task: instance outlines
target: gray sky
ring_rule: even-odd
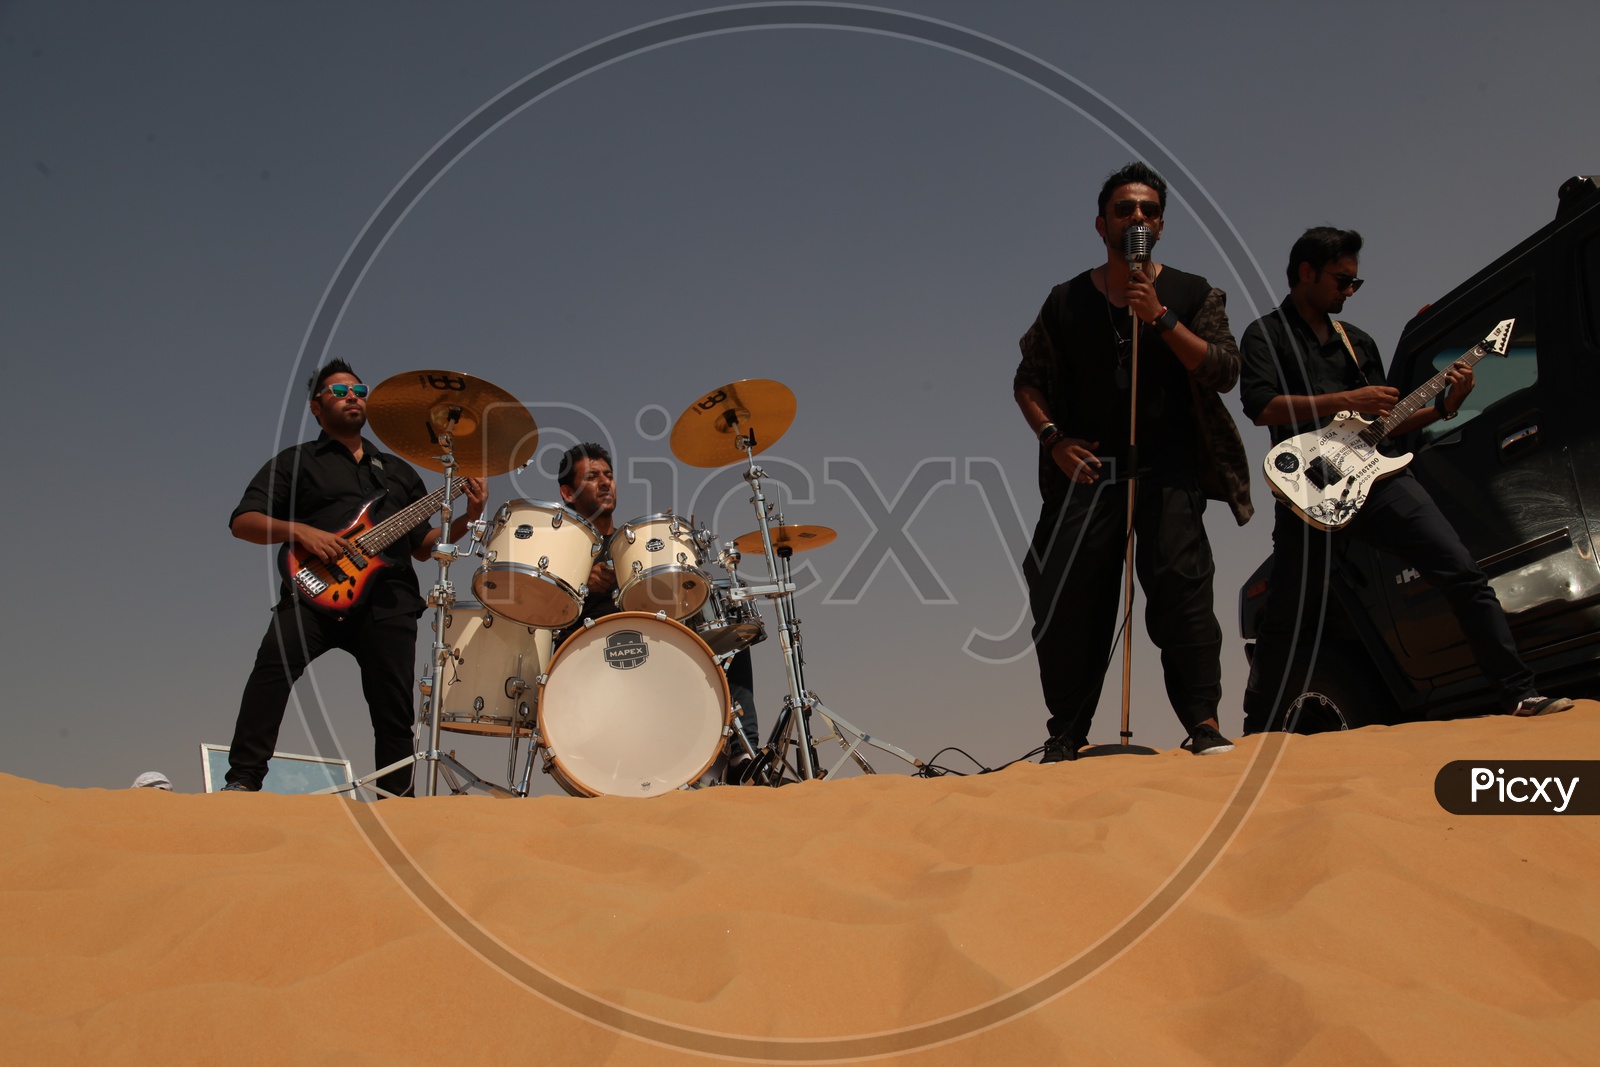
[[[834,28],[764,28],[672,43],[592,71],[522,110],[458,159],[418,201],[372,262],[327,344],[372,383],[404,370],[443,365],[488,379],[529,404],[551,444],[607,436],[619,458],[619,518],[691,503],[726,538],[755,526],[734,476],[679,466],[673,500],[653,499],[645,483],[666,421],[704,391],[742,376],[780,379],[798,395],[798,417],[767,463],[789,482],[788,518],[837,528],[838,542],[809,556],[802,606],[811,686],[844,717],[923,756],[951,744],[998,764],[1042,742],[1044,716],[1032,655],[992,664],[963,652],[971,633],[1008,634],[1026,610],[1015,563],[1037,513],[1033,444],[1009,394],[1017,341],[1051,286],[1101,259],[1091,225],[1098,182],[1131,154],[1117,139],[1141,127],[1176,160],[1175,203],[1158,256],[1227,288],[1236,334],[1281,288],[1286,248],[1305,226],[1327,222],[1364,231],[1366,289],[1345,310],[1389,351],[1412,313],[1553,216],[1557,185],[1573,173],[1599,171],[1595,8],[1570,4],[1100,5],[913,0],[897,9],[967,28],[1056,66],[1127,117],[1102,126],[1003,69],[915,39]],[[599,4],[0,4],[0,345],[13,369],[5,479],[17,513],[3,647],[9,730],[0,770],[65,785],[121,787],[149,768],[198,789],[198,743],[228,741],[243,680],[275,595],[269,551],[231,539],[224,523],[249,478],[271,453],[307,435],[299,355],[320,301],[355,239],[395,186],[456,125],[538,68],[606,37],[699,8],[664,0]],[[928,462],[909,534],[943,587],[929,603],[894,559],[848,589],[840,583],[873,526],[843,482],[856,463],[888,501]],[[1237,731],[1244,670],[1235,610],[1237,587],[1268,551],[1270,513],[1239,530],[1219,504],[1207,514],[1218,561],[1217,612],[1225,630],[1223,727]],[[371,769],[371,738],[350,660],[330,655],[302,693],[323,706],[358,770]],[[1169,748],[1181,738],[1148,643],[1135,643],[1135,740]],[[759,708],[769,724],[783,689],[775,641],[756,649]],[[998,470],[1022,511],[994,521],[970,470]],[[534,472],[494,480],[491,499],[555,497],[550,479]],[[486,777],[502,775],[502,746],[463,739],[454,745]],[[1113,666],[1093,739],[1114,740],[1119,671]],[[307,751],[292,705],[279,747]],[[1265,452],[1266,431],[1242,427],[1253,458]]]

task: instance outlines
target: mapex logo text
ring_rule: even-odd
[[[1600,761],[1576,761],[1572,760],[1526,761],[1460,760],[1446,764],[1435,778],[1435,796],[1442,807],[1451,813],[1465,815],[1519,814],[1524,815],[1600,815],[1600,791],[1592,784],[1600,781]]]

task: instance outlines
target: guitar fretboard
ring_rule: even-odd
[[[1435,400],[1448,384],[1446,368],[1430,378],[1392,408],[1389,414],[1362,431],[1361,436],[1366,443],[1375,446],[1403,423]],[[1469,368],[1493,352],[1484,342],[1480,342],[1453,362],[1465,362]]]
[[[355,539],[355,543],[361,552],[368,556],[376,555],[424,521],[434,512],[438,511],[444,499],[445,487],[441,486],[431,494],[415,502]],[[452,481],[452,499],[465,491],[466,484],[464,479],[457,478]]]

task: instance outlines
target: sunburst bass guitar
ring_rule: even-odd
[[[283,579],[305,603],[340,620],[361,604],[378,575],[392,564],[378,556],[384,549],[410,532],[439,510],[444,499],[445,487],[440,488],[376,525],[370,519],[370,513],[385,494],[381,492],[363,502],[350,523],[334,533],[350,542],[353,547],[330,564],[304,551],[296,542],[286,542],[280,548],[278,564]],[[459,496],[467,487],[464,479],[453,480],[452,497]]]
[[[1404,470],[1413,457],[1411,453],[1393,457],[1382,454],[1378,446],[1392,431],[1441,394],[1448,384],[1445,370],[1441,371],[1395,405],[1388,415],[1375,421],[1363,414],[1347,411],[1338,413],[1326,427],[1299,435],[1274,446],[1265,457],[1264,470],[1271,491],[1309,525],[1324,530],[1338,530],[1354,519],[1375,482]],[[1457,359],[1471,367],[1487,355],[1506,355],[1514,319],[1502,320],[1483,340]]]

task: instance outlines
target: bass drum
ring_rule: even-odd
[[[441,730],[483,736],[508,737],[514,732],[526,738],[534,727],[533,703],[539,680],[551,658],[552,632],[533,628],[496,616],[471,600],[459,600],[446,612],[443,642],[451,651],[443,675],[439,699]]]
[[[725,677],[706,644],[683,624],[646,613],[626,612],[606,616],[574,634],[557,651],[537,700],[538,733],[549,754],[544,769],[571,795],[647,797],[668,793],[700,778],[720,754],[731,723],[731,701]]]

